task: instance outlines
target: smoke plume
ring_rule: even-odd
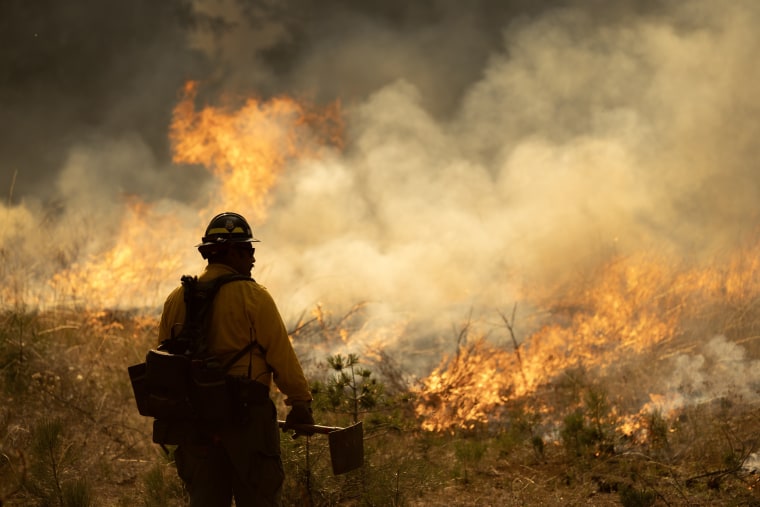
[[[130,198],[150,203],[177,217],[178,229],[161,232],[167,244],[188,251],[140,303],[155,307],[183,272],[198,271],[201,259],[191,252],[210,216],[198,216],[214,182],[203,168],[173,164],[168,136],[171,113],[186,79],[199,81],[199,104],[287,95],[321,104],[339,101],[345,123],[344,147],[286,166],[273,189],[266,221],[252,224],[261,244],[255,276],[271,289],[288,321],[318,303],[338,313],[366,301],[370,320],[380,328],[400,324],[418,335],[417,348],[451,339],[451,326],[471,317],[488,327],[495,315],[525,298],[525,289],[560,284],[591,270],[612,255],[649,249],[699,259],[729,249],[755,231],[760,185],[758,65],[760,5],[752,0],[672,2],[512,2],[431,0],[425,2],[195,1],[141,2],[4,3],[0,102],[6,122],[0,145],[0,185],[9,195],[1,210],[0,249],[6,259],[5,276],[18,267],[41,285],[58,272],[113,248]]]

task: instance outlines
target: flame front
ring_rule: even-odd
[[[693,373],[705,360],[690,360],[685,354],[695,353],[713,335],[723,333],[734,334],[752,324],[738,321],[746,318],[746,304],[760,297],[760,245],[753,245],[733,255],[729,261],[698,268],[684,268],[663,259],[635,256],[618,259],[603,268],[596,279],[565,292],[561,298],[554,294],[543,326],[525,339],[518,349],[494,346],[483,338],[476,340],[454,359],[446,359],[421,385],[417,410],[425,429],[440,431],[470,429],[505,419],[505,403],[532,395],[573,370],[591,371],[603,378],[623,377],[639,370],[641,379],[625,379],[629,386],[622,386],[616,394],[620,405],[616,407],[619,431],[632,433],[646,414],[656,411],[667,413],[688,403],[684,391],[685,379],[679,378],[669,386],[653,384],[652,377],[667,376],[668,361],[679,357],[684,371]],[[704,347],[733,347],[731,368],[738,369],[741,362],[747,363],[740,372],[753,369],[738,346],[723,339],[714,339]],[[728,384],[717,388],[718,380],[710,379],[712,395],[719,396],[738,386]],[[744,395],[757,397],[757,393],[746,388],[739,392]],[[658,393],[651,390],[664,387],[668,390]],[[758,381],[743,375],[745,382]],[[725,354],[716,350],[715,357]]]
[[[126,209],[114,240],[114,247],[104,253],[91,255],[85,263],[73,265],[68,269],[54,275],[50,283],[56,295],[56,301],[65,300],[70,297],[76,305],[90,307],[116,307],[125,302],[134,307],[143,307],[159,295],[149,293],[145,288],[158,286],[165,275],[176,269],[181,262],[182,254],[168,238],[172,232],[180,229],[180,222],[173,214],[162,211],[136,198],[127,198]],[[94,231],[98,224],[92,224]]]
[[[542,296],[524,293],[525,304],[538,309],[540,323],[520,344],[498,345],[484,335],[460,348],[454,356],[446,359],[421,383],[416,411],[426,429],[438,431],[475,428],[504,418],[504,404],[537,393],[567,372],[581,368],[605,377],[621,367],[642,369],[661,368],[668,359],[699,352],[699,346],[715,335],[726,334],[735,340],[748,339],[744,331],[753,327],[745,323],[749,303],[760,299],[760,245],[753,244],[711,264],[693,268],[650,255],[634,255],[618,258],[599,268],[592,279]],[[189,255],[199,262],[186,235],[175,234],[195,226],[198,236],[212,214],[227,209],[239,210],[257,225],[266,220],[272,192],[288,164],[303,157],[319,157],[326,146],[339,146],[342,128],[337,104],[319,110],[282,96],[265,102],[247,98],[239,108],[206,106],[197,110],[198,84],[188,83],[174,113],[170,133],[175,164],[201,164],[212,176],[207,193],[202,193],[197,208],[191,211],[192,223],[171,204],[147,203],[135,197],[126,197],[122,221],[110,244],[54,275],[50,281],[57,301],[72,296],[78,304],[100,308],[153,306],[165,296],[167,284],[174,286],[179,275],[189,268]],[[643,411],[674,409],[688,402],[682,393],[665,385],[645,384],[621,387],[632,391],[627,402],[616,409],[621,429],[633,432]],[[702,363],[684,358],[679,363],[697,370]],[[340,341],[346,345],[357,336],[341,332]],[[97,234],[99,224],[83,224]],[[730,346],[716,341],[713,348]]]
[[[123,217],[109,249],[88,255],[85,259],[55,274],[50,281],[56,303],[72,297],[78,305],[101,307],[143,307],[157,304],[183,271],[193,269],[191,259],[200,259],[194,253],[185,232],[189,226],[195,227],[198,239],[202,234],[202,228],[213,214],[226,210],[237,210],[258,226],[265,220],[271,191],[288,162],[306,157],[318,157],[326,145],[339,145],[342,129],[338,104],[333,104],[324,108],[310,107],[284,96],[265,102],[249,99],[238,109],[206,106],[197,112],[195,105],[198,88],[196,82],[188,82],[180,101],[175,108],[170,133],[173,146],[173,161],[179,164],[201,164],[212,176],[211,188],[203,196],[203,202],[191,213],[199,218],[189,225],[181,220],[182,210],[171,204],[149,204],[134,196],[125,196]],[[97,230],[98,224],[84,224]],[[146,286],[156,290],[146,292]]]

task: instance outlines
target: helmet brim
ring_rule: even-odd
[[[242,238],[238,239],[234,238],[216,238],[212,240],[208,240],[202,239],[202,243],[195,245],[196,249],[197,248],[208,246],[216,246],[228,244],[243,243],[249,243],[260,242],[260,240],[254,237],[250,238]]]

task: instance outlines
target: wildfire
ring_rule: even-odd
[[[326,145],[339,145],[342,128],[337,103],[321,109],[307,106],[285,97],[264,101],[249,99],[238,109],[207,106],[198,111],[195,106],[198,90],[197,82],[188,82],[174,112],[170,135],[173,145],[173,162],[180,164],[202,164],[214,178],[204,203],[191,213],[198,218],[189,224],[181,221],[187,214],[174,205],[147,203],[134,196],[125,198],[123,217],[110,249],[89,255],[83,260],[54,275],[50,282],[58,300],[72,298],[77,304],[101,307],[154,306],[176,282],[180,273],[198,259],[188,244],[187,231],[192,226],[198,235],[211,215],[221,210],[233,209],[241,212],[258,225],[265,220],[271,190],[289,160],[319,156]]]
[[[201,164],[213,173],[219,184],[218,201],[210,204],[218,206],[220,202],[229,209],[244,209],[256,222],[264,220],[269,203],[268,196],[288,158],[316,156],[325,143],[339,144],[342,128],[337,104],[316,112],[290,98],[280,97],[264,102],[249,98],[239,109],[231,111],[226,109],[207,106],[196,112],[197,83],[190,82],[185,86],[183,98],[175,108],[170,134],[174,147],[174,163]]]
[[[526,303],[544,310],[541,323],[518,345],[499,346],[482,337],[461,347],[421,382],[416,410],[425,429],[444,432],[457,428],[470,430],[502,418],[505,404],[533,395],[551,385],[570,370],[581,369],[612,379],[623,365],[631,372],[642,371],[643,385],[621,379],[622,389],[633,391],[628,401],[614,409],[622,431],[634,432],[643,411],[675,409],[689,402],[677,382],[658,384],[648,378],[653,369],[667,370],[666,362],[673,359],[686,370],[699,370],[705,362],[689,357],[714,335],[728,335],[728,342],[711,342],[712,351],[728,349],[758,325],[748,321],[751,303],[760,299],[760,245],[755,244],[710,265],[687,267],[661,257],[634,255],[618,258],[601,267],[592,279],[544,297],[525,294]],[[213,213],[225,209],[239,210],[257,225],[266,220],[272,190],[290,162],[305,157],[319,157],[326,146],[340,146],[342,127],[338,104],[318,109],[283,96],[266,101],[247,98],[238,106],[198,106],[198,83],[188,82],[174,110],[170,133],[175,164],[201,164],[213,177],[206,194],[190,215],[167,203],[147,203],[136,197],[125,198],[123,217],[110,243],[57,273],[49,282],[59,301],[71,297],[79,304],[107,307],[156,305],[170,287],[197,257],[190,247],[186,230],[192,227],[197,233]],[[343,330],[335,335],[343,345],[356,336]],[[732,349],[735,362],[747,360]],[[322,325],[324,318],[318,314],[315,319]]]
[[[734,376],[750,382],[747,374],[758,362],[749,364],[742,348],[724,338],[711,340],[704,345],[704,357],[690,358],[712,336],[736,329],[751,329],[753,324],[746,321],[746,305],[760,296],[760,272],[757,261],[760,245],[755,245],[734,255],[730,261],[699,268],[686,268],[663,259],[635,256],[618,259],[604,267],[595,279],[585,283],[546,304],[549,315],[546,323],[522,342],[517,350],[489,345],[482,339],[454,360],[446,359],[421,385],[417,412],[427,430],[444,431],[460,428],[468,429],[495,421],[508,403],[547,389],[567,372],[583,368],[601,378],[615,379],[641,371],[639,385],[621,387],[616,394],[620,405],[615,408],[619,431],[629,434],[639,428],[645,414],[658,411],[664,414],[688,403],[683,390],[689,386],[685,376],[710,377],[697,370],[711,360],[725,379],[730,368],[743,374]],[[719,385],[712,379],[709,393],[701,383],[693,388],[706,400],[706,394],[717,397],[732,389],[745,396],[753,395],[750,389]],[[653,378],[658,370],[664,370],[661,375],[674,377],[673,381],[657,384]],[[623,379],[618,382],[630,384],[636,381]],[[683,372],[675,375],[674,366]]]
[[[422,428],[431,431],[446,431],[456,427],[470,430],[490,422],[499,416],[498,410],[509,398],[512,386],[507,380],[514,366],[510,356],[483,341],[479,340],[461,349],[455,356],[444,361],[441,367],[435,369],[425,381],[416,413],[423,418]]]
[[[119,303],[127,301],[133,306],[144,306],[158,295],[146,293],[146,287],[156,287],[166,273],[176,272],[182,264],[182,250],[176,249],[171,241],[166,238],[181,228],[178,218],[136,198],[126,200],[126,209],[115,237],[114,247],[100,255],[92,255],[88,261],[82,264],[75,264],[68,269],[54,275],[50,283],[56,293],[62,298],[72,297],[74,303],[87,306],[96,303],[102,307],[118,307]]]

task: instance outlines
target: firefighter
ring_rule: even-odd
[[[252,280],[239,280],[222,285],[214,300],[207,340],[208,351],[222,361],[230,359],[253,342],[251,350],[230,367],[228,373],[239,391],[238,402],[244,415],[222,423],[212,430],[205,428],[195,442],[179,445],[175,452],[177,470],[189,493],[192,506],[230,506],[233,496],[238,507],[280,505],[284,475],[280,452],[279,432],[275,407],[269,396],[271,381],[286,396],[285,404],[290,407],[286,423],[313,424],[310,389],[274,301],[265,288]],[[258,242],[245,218],[236,213],[226,212],[213,217],[197,249],[208,264],[198,278],[202,283],[230,273],[250,276],[255,262],[253,243]],[[159,343],[175,334],[186,318],[182,286],[169,295],[164,305],[159,332]]]

